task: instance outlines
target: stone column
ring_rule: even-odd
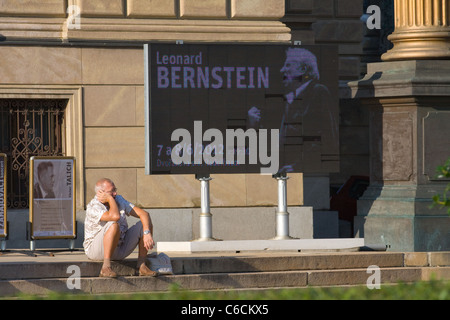
[[[395,0],[395,32],[387,38],[394,43],[394,48],[381,57],[384,61],[420,59],[450,59],[450,0]]]
[[[448,16],[450,0],[395,0],[396,29],[389,38],[394,42],[394,48],[381,57],[385,62],[368,64],[368,72],[364,79],[350,84],[354,97],[370,108],[370,157],[371,185],[358,203],[358,214],[355,218],[355,235],[365,238],[366,244],[384,244],[390,246],[391,251],[433,251],[450,250],[450,219],[445,210],[430,208],[433,195],[441,193],[449,181],[442,181],[436,178],[436,167],[444,163],[450,156],[450,62],[450,43]]]

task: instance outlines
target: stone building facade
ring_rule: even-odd
[[[148,176],[144,174],[144,74],[143,43],[156,41],[215,42],[255,42],[288,43],[299,40],[303,44],[336,44],[339,50],[340,110],[340,172],[315,175],[292,174],[288,184],[288,201],[294,212],[308,206],[326,212],[329,208],[329,185],[340,185],[352,175],[374,176],[373,168],[383,168],[383,163],[374,162],[374,141],[380,133],[373,126],[373,104],[381,98],[370,96],[372,83],[369,76],[355,88],[355,83],[369,72],[375,73],[382,54],[391,47],[385,36],[393,32],[393,21],[397,21],[396,30],[390,38],[397,46],[382,57],[386,60],[445,60],[446,44],[445,6],[449,1],[442,2],[442,19],[433,16],[433,11],[417,5],[409,7],[400,0],[395,1],[396,11],[384,1],[369,0],[63,0],[0,0],[0,101],[11,103],[21,100],[62,101],[64,112],[60,153],[77,158],[77,207],[81,218],[87,202],[94,194],[92,186],[99,177],[107,176],[116,181],[120,192],[131,201],[154,212],[162,226],[177,220],[169,238],[179,237],[185,240],[195,237],[197,220],[195,211],[200,205],[200,183],[191,176]],[[238,225],[247,223],[247,229],[239,229],[235,238],[269,238],[275,218],[272,211],[266,213],[264,208],[273,208],[277,202],[276,181],[270,177],[257,175],[215,175],[211,183],[211,204],[216,211],[215,219],[223,224]],[[382,213],[366,211],[373,204],[382,206],[381,202],[372,201],[370,191],[362,201],[359,220],[368,221],[369,230],[380,233],[375,225],[383,225],[385,221],[374,219]],[[367,6],[377,4],[382,10],[382,30],[367,30],[364,16]],[[427,183],[421,178],[419,183],[421,195],[430,193],[428,185],[438,186],[438,182]],[[447,80],[443,75],[433,95],[443,97],[440,89]],[[421,214],[412,213],[416,222],[430,228]],[[434,100],[445,117],[446,99]],[[441,148],[428,145],[426,156]],[[406,21],[409,12],[415,12],[416,21]],[[425,40],[419,43],[413,40],[421,31]],[[442,236],[448,234],[448,224],[439,229]],[[377,181],[386,184],[382,174],[376,173]],[[426,164],[427,173],[438,158]],[[436,221],[442,221],[440,214],[433,214]],[[398,68],[393,65],[379,65],[383,68]],[[382,238],[364,234],[375,241]],[[413,140],[417,149],[422,140]],[[434,244],[429,244],[425,249],[434,250]],[[392,99],[392,92],[382,91]],[[26,216],[26,210],[16,214]],[[408,180],[408,187],[416,182]],[[440,118],[427,117],[438,122]],[[412,128],[411,134],[415,137],[416,131]],[[262,231],[255,230],[256,223]],[[419,176],[413,169],[413,176]]]
[[[93,194],[92,186],[99,177],[108,176],[115,180],[125,196],[141,206],[157,208],[198,206],[200,197],[196,179],[180,176],[165,178],[144,176],[144,64],[142,43],[153,41],[209,41],[286,42],[290,40],[290,30],[279,19],[284,16],[284,1],[239,1],[217,0],[200,1],[184,0],[129,0],[71,1],[59,0],[31,1],[0,1],[1,67],[0,99],[64,99],[68,101],[65,111],[65,141],[63,145],[65,155],[76,157],[79,175],[77,179],[78,208],[82,210]],[[275,198],[270,194],[261,197],[261,190],[246,185],[261,185],[257,180],[265,178],[238,175],[216,177],[212,195],[212,204],[219,206],[240,206],[264,204],[273,204]],[[302,204],[301,175],[292,182],[292,204]]]
[[[42,108],[47,108],[49,101],[59,101],[63,112],[59,145],[54,153],[77,158],[77,175],[76,179],[78,232],[81,239],[85,206],[94,195],[93,186],[98,179],[105,176],[113,178],[123,196],[136,204],[153,210],[156,225],[172,226],[171,230],[161,230],[159,239],[192,239],[198,224],[194,222],[196,215],[191,209],[200,206],[200,183],[192,176],[148,176],[144,174],[145,159],[144,122],[144,68],[143,43],[156,41],[215,42],[265,42],[288,43],[291,39],[290,29],[280,20],[285,14],[285,0],[176,0],[18,0],[0,0],[0,99],[2,103],[2,121],[13,123],[11,116],[15,111],[19,115],[31,113],[29,101],[40,102],[33,114],[42,114]],[[211,206],[230,208],[273,207],[277,202],[276,181],[270,177],[258,175],[216,175],[211,185]],[[7,166],[16,172],[17,186],[9,196],[18,196],[20,201],[10,201],[10,206],[22,209],[9,210],[11,246],[23,246],[25,223],[28,218],[26,180],[29,173],[28,162],[30,155],[50,155],[48,149],[43,148],[21,155],[21,166]],[[291,176],[288,197],[290,206],[303,205],[303,183],[301,173]],[[12,162],[20,146],[6,143],[4,150]],[[24,131],[18,125],[16,132],[28,132],[30,122],[18,121],[27,125]],[[18,137],[19,144],[30,137],[23,135]],[[256,221],[261,220],[254,213],[250,212]],[[35,137],[42,142],[45,137]],[[9,142],[13,139],[2,137]]]

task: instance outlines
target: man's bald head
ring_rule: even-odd
[[[101,191],[105,191],[106,188],[111,185],[111,186],[115,186],[114,182],[111,179],[107,178],[103,178],[99,180],[98,180],[95,186],[95,193],[96,193],[101,190]]]

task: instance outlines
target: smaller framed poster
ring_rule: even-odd
[[[30,235],[32,240],[45,239],[72,239],[76,238],[76,224],[75,165],[75,157],[32,157],[30,160],[30,213],[31,231]]]
[[[0,238],[6,238],[8,233],[7,226],[7,169],[7,158],[6,154],[0,153]]]

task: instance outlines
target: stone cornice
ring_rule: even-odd
[[[90,40],[103,41],[145,41],[168,40],[203,41],[256,41],[282,42],[291,41],[290,29],[280,22],[276,21],[217,20],[142,19],[84,18],[80,18],[80,29],[67,29],[67,22],[64,18],[0,17],[0,40],[16,41],[21,40],[37,41],[42,40],[52,40],[65,42]]]

